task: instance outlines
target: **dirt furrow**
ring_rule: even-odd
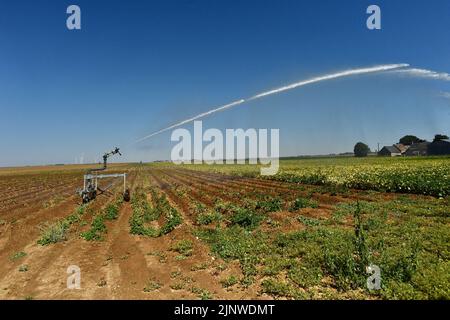
[[[27,254],[25,258],[21,259],[20,263],[29,267],[29,270],[21,273],[18,269],[17,263],[9,264],[9,269],[5,263],[6,270],[0,274],[5,275],[0,281],[1,284],[4,289],[0,294],[5,298],[19,298],[28,296],[37,297],[63,297],[64,293],[67,289],[65,281],[67,277],[66,271],[68,266],[77,262],[83,262],[83,260],[76,261],[73,257],[80,256],[89,263],[93,260],[89,250],[96,247],[78,237],[79,228],[72,226],[78,230],[69,233],[72,235],[67,241],[46,246],[37,245],[37,240],[39,236],[39,231],[34,230],[38,221],[42,223],[45,216],[37,216],[29,222],[27,226],[35,231],[30,233],[22,221],[20,224],[20,232],[28,235],[27,239],[16,244],[7,250],[10,254],[16,250],[21,250]],[[89,207],[91,212],[99,210],[111,200],[111,196],[100,196]],[[73,203],[70,211],[61,210],[59,216],[64,217],[72,213],[77,203]],[[85,214],[82,219],[87,222],[89,215]],[[7,259],[6,254],[2,254],[2,259]],[[43,210],[48,216],[50,210]],[[56,221],[55,217],[48,221]],[[53,288],[49,293],[48,288]],[[15,279],[23,279],[19,282]],[[26,242],[26,246],[21,246]]]

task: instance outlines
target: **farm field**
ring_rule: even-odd
[[[259,168],[248,166],[177,166],[165,163],[143,165],[131,164],[111,169],[127,172],[131,195],[131,202],[122,202],[120,185],[86,205],[82,205],[75,191],[82,183],[83,168],[65,166],[61,167],[0,170],[0,299],[450,299],[450,247],[449,158],[399,159],[378,159],[314,159],[281,161],[281,173],[269,179],[256,176]],[[381,290],[368,290],[366,267],[372,263],[381,269]],[[81,271],[81,290],[67,289],[67,267],[77,265]],[[383,181],[395,181],[395,184],[386,185]]]
[[[320,185],[342,188],[350,188],[382,191],[432,195],[438,197],[444,197],[450,195],[450,156],[438,157],[369,157],[365,158],[343,157],[324,157],[280,160],[280,171],[274,176],[266,177],[269,179],[282,181]],[[219,165],[195,166],[195,170],[203,170],[242,176],[255,177],[259,176],[260,167],[256,165],[239,165]],[[193,168],[191,165],[185,168]]]

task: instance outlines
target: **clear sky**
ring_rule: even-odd
[[[84,154],[84,162],[91,162],[116,145],[123,148],[123,161],[147,161],[170,158],[170,131],[136,145],[131,144],[136,139],[184,119],[223,104],[296,81],[345,69],[395,63],[409,63],[414,67],[450,73],[450,0],[418,1],[372,1],[228,0],[116,1],[112,0],[30,1],[17,0],[0,2],[0,166],[61,163],[73,163]],[[351,151],[356,141],[364,141],[374,150],[378,144],[391,144],[407,133],[430,140],[435,133],[450,134],[450,93],[450,81],[400,76],[385,73],[352,77],[315,84],[239,106],[203,119],[205,128],[279,128],[281,155],[319,154]],[[82,30],[71,31],[66,28],[66,7],[71,4],[80,5],[82,13]],[[382,30],[369,31],[366,27],[366,8],[371,4],[380,5],[382,12]]]

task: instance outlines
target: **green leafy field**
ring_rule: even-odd
[[[448,202],[444,200],[419,201],[401,196],[394,200],[383,202],[355,202],[338,204],[334,209],[331,217],[323,219],[308,217],[299,212],[297,218],[301,225],[297,230],[285,232],[283,224],[271,224],[268,216],[260,211],[251,208],[241,209],[230,205],[226,215],[232,214],[229,225],[218,225],[214,228],[199,228],[195,234],[201,239],[209,244],[212,252],[226,261],[239,261],[243,276],[240,280],[241,287],[251,286],[257,279],[261,279],[262,292],[274,297],[300,299],[366,299],[370,298],[393,299],[450,299],[450,236]],[[366,284],[368,276],[366,269],[368,265],[377,265],[381,271],[381,290],[368,290]],[[254,223],[240,223],[246,215],[248,220]],[[232,218],[237,215],[241,217],[238,221]]]
[[[450,299],[450,202],[450,157],[386,158],[371,157],[363,159],[353,158],[324,158],[281,160],[280,172],[276,175],[265,179],[296,183],[301,191],[304,184],[316,185],[307,189],[311,197],[299,198],[290,203],[277,203],[277,199],[265,200],[269,205],[243,206],[218,204],[208,217],[214,214],[225,216],[228,223],[217,223],[215,228],[199,226],[195,234],[209,245],[212,252],[226,261],[238,261],[242,272],[239,282],[242,287],[251,286],[259,282],[262,292],[273,297],[299,299]],[[246,177],[259,177],[259,167],[250,165],[182,165],[187,169],[216,172]],[[323,217],[314,217],[314,211],[323,212],[319,195],[324,193],[344,199],[355,195],[368,197],[371,201],[361,200],[339,202],[326,212],[332,212]],[[381,271],[381,290],[367,290],[367,276],[367,265],[377,265]],[[289,212],[282,221],[273,221],[269,212]],[[292,213],[297,214],[296,219],[300,226],[291,231],[285,228],[293,223]],[[409,193],[409,195],[389,195],[381,192]],[[229,196],[243,197],[230,189]],[[202,214],[201,221],[209,221]]]
[[[359,158],[349,157],[319,158],[309,158],[286,160],[280,160],[280,171],[274,176],[267,177],[268,179],[309,184],[351,188],[367,190],[375,190],[385,192],[394,192],[420,194],[444,197],[450,194],[450,157],[375,157]],[[206,170],[242,176],[259,176],[259,166],[251,165],[186,165],[184,167],[199,170]]]

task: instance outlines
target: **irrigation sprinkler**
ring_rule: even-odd
[[[113,151],[103,154],[103,166],[99,168],[93,168],[88,170],[84,176],[84,180],[83,189],[77,191],[80,196],[81,196],[83,204],[93,200],[100,194],[104,193],[118,182],[118,180],[112,182],[105,187],[101,188],[99,186],[99,180],[103,179],[112,178],[123,178],[123,198],[127,203],[130,199],[130,191],[126,185],[126,173],[114,174],[99,174],[107,169],[107,161],[110,156],[117,154],[121,155],[119,148],[116,147]]]

